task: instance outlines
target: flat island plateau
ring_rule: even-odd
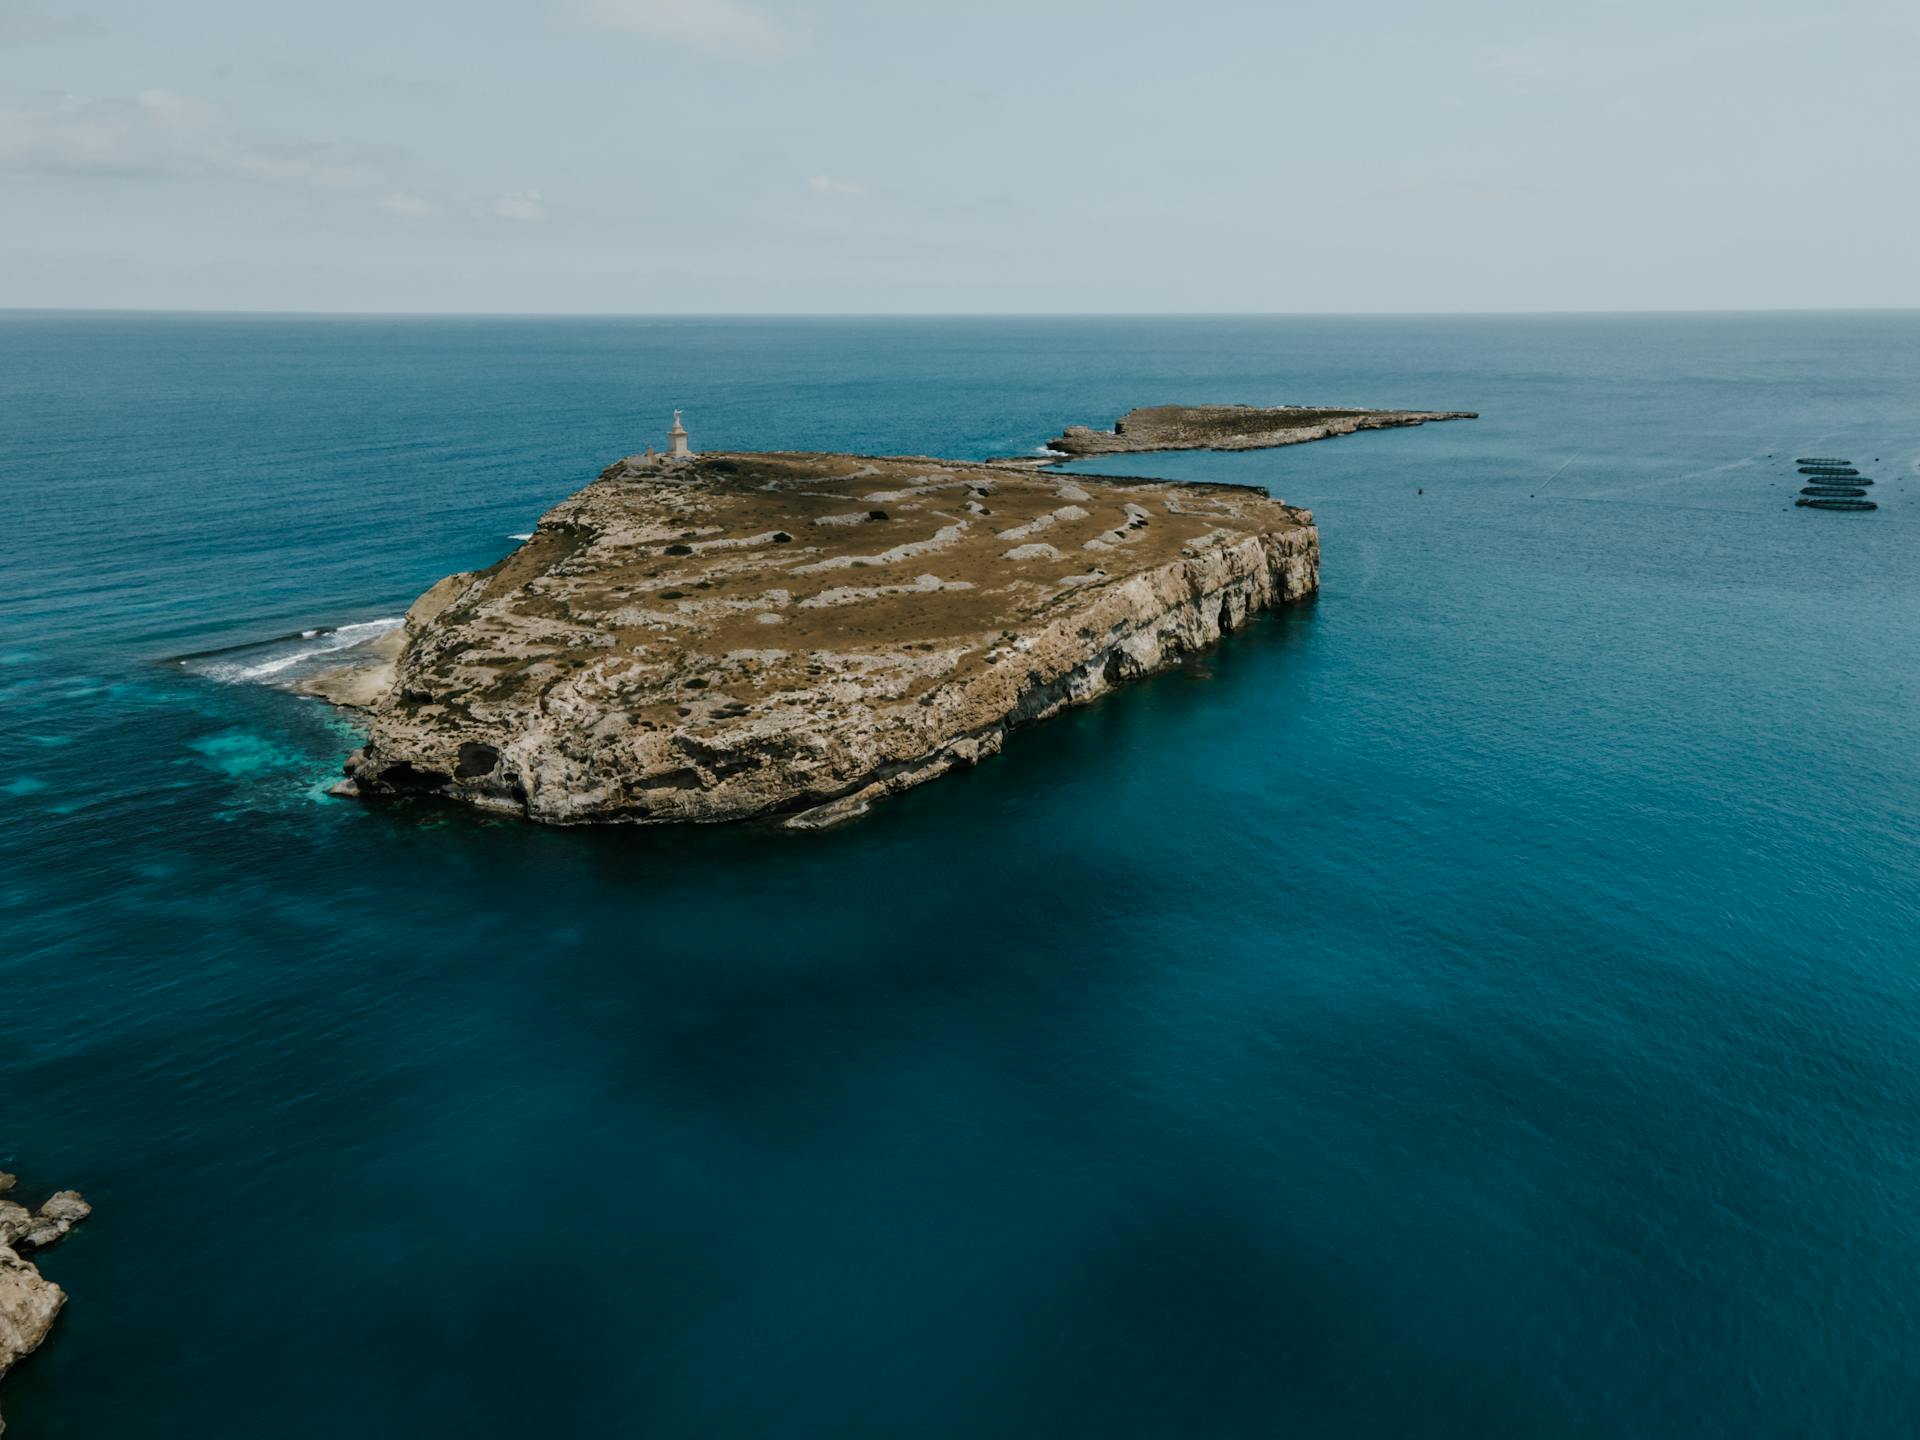
[[[1110,431],[1097,431],[1085,426],[1071,426],[1047,444],[1050,450],[1075,458],[1108,454],[1200,449],[1249,450],[1309,442],[1370,430],[1418,425],[1431,421],[1478,418],[1476,412],[1406,411],[1288,407],[1265,409],[1241,405],[1168,405],[1135,409],[1120,419]]]
[[[367,734],[336,794],[431,794],[551,823],[769,820],[815,829],[864,813],[876,800],[997,752],[1007,732],[1206,648],[1259,613],[1317,590],[1320,540],[1312,516],[1254,487],[1052,474],[1045,467],[1071,455],[1176,448],[1253,448],[1470,415],[1436,412],[1166,406],[1131,413],[1110,433],[1072,427],[1043,458],[981,462],[813,453],[691,453],[676,414],[669,453],[627,457],[547,513],[520,547],[490,568],[445,577],[414,602],[403,624],[350,665],[305,680],[302,690],[362,711]]]

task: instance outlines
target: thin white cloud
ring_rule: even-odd
[[[414,219],[434,217],[443,213],[443,207],[435,201],[411,192],[396,191],[387,195],[379,202],[382,209],[394,215]]]
[[[351,188],[383,184],[391,153],[363,146],[275,137],[248,137],[235,132],[218,109],[167,90],[149,89],[130,97],[99,99],[68,95],[39,96],[0,105],[0,170],[76,179],[140,179],[201,176],[324,188]]]
[[[1500,71],[1517,72],[1535,72],[1551,68],[1551,63],[1542,49],[1535,47],[1504,47],[1488,52],[1481,61],[1483,68]]]
[[[409,221],[451,214],[470,222],[496,218],[520,222],[540,222],[548,218],[540,191],[529,189],[507,193],[495,200],[450,198],[408,184],[406,156],[393,148],[240,133],[219,108],[173,91],[155,88],[124,97],[96,98],[56,94],[0,101],[0,172],[78,183],[218,183],[338,192],[380,212]]]
[[[590,27],[686,44],[718,54],[759,58],[773,57],[792,48],[792,36],[786,27],[760,7],[739,0],[578,0],[578,13],[582,22]]]
[[[1393,194],[1449,197],[1484,203],[1502,202],[1510,198],[1507,189],[1473,180],[1442,177],[1422,177],[1417,179],[1401,182],[1388,187]]]
[[[81,17],[53,15],[4,0],[0,0],[0,49],[50,42],[85,34],[95,28],[92,22]]]
[[[856,183],[831,177],[825,174],[815,174],[808,179],[807,184],[809,190],[817,194],[850,197],[865,194],[864,187]]]
[[[1920,41],[1920,20],[1819,16],[1787,21],[1732,21],[1621,39],[1539,41],[1497,47],[1482,53],[1480,67],[1516,82],[1613,81],[1621,77],[1723,59],[1740,50],[1770,50],[1803,47],[1825,41],[1863,44],[1876,37],[1892,43]]]
[[[505,219],[522,222],[538,222],[546,220],[546,214],[539,190],[529,190],[506,194],[494,203],[494,214]]]

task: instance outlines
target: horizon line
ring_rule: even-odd
[[[1333,310],[961,311],[693,311],[391,310],[134,306],[0,306],[0,316],[133,316],[225,318],[575,320],[795,320],[1242,319],[1440,319],[1700,316],[1889,315],[1920,313],[1920,305],[1566,309],[1347,311]]]

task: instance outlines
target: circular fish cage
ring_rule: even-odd
[[[1802,465],[1846,465],[1852,463],[1847,459],[1835,457],[1798,457],[1795,463]]]
[[[1832,498],[1845,497],[1864,497],[1866,493],[1863,489],[1838,486],[1809,486],[1803,488],[1799,493],[1805,496],[1815,496]]]
[[[1843,498],[1811,498],[1803,496],[1795,498],[1796,506],[1839,511],[1872,511],[1877,509],[1877,504],[1871,500]]]

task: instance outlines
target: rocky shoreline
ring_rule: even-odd
[[[42,1251],[56,1244],[77,1224],[91,1214],[91,1207],[77,1191],[68,1190],[54,1193],[35,1210],[7,1198],[17,1185],[17,1177],[0,1171],[0,1379],[17,1362],[41,1346],[66,1301],[65,1291],[42,1275],[36,1265],[22,1257],[21,1250]]]

